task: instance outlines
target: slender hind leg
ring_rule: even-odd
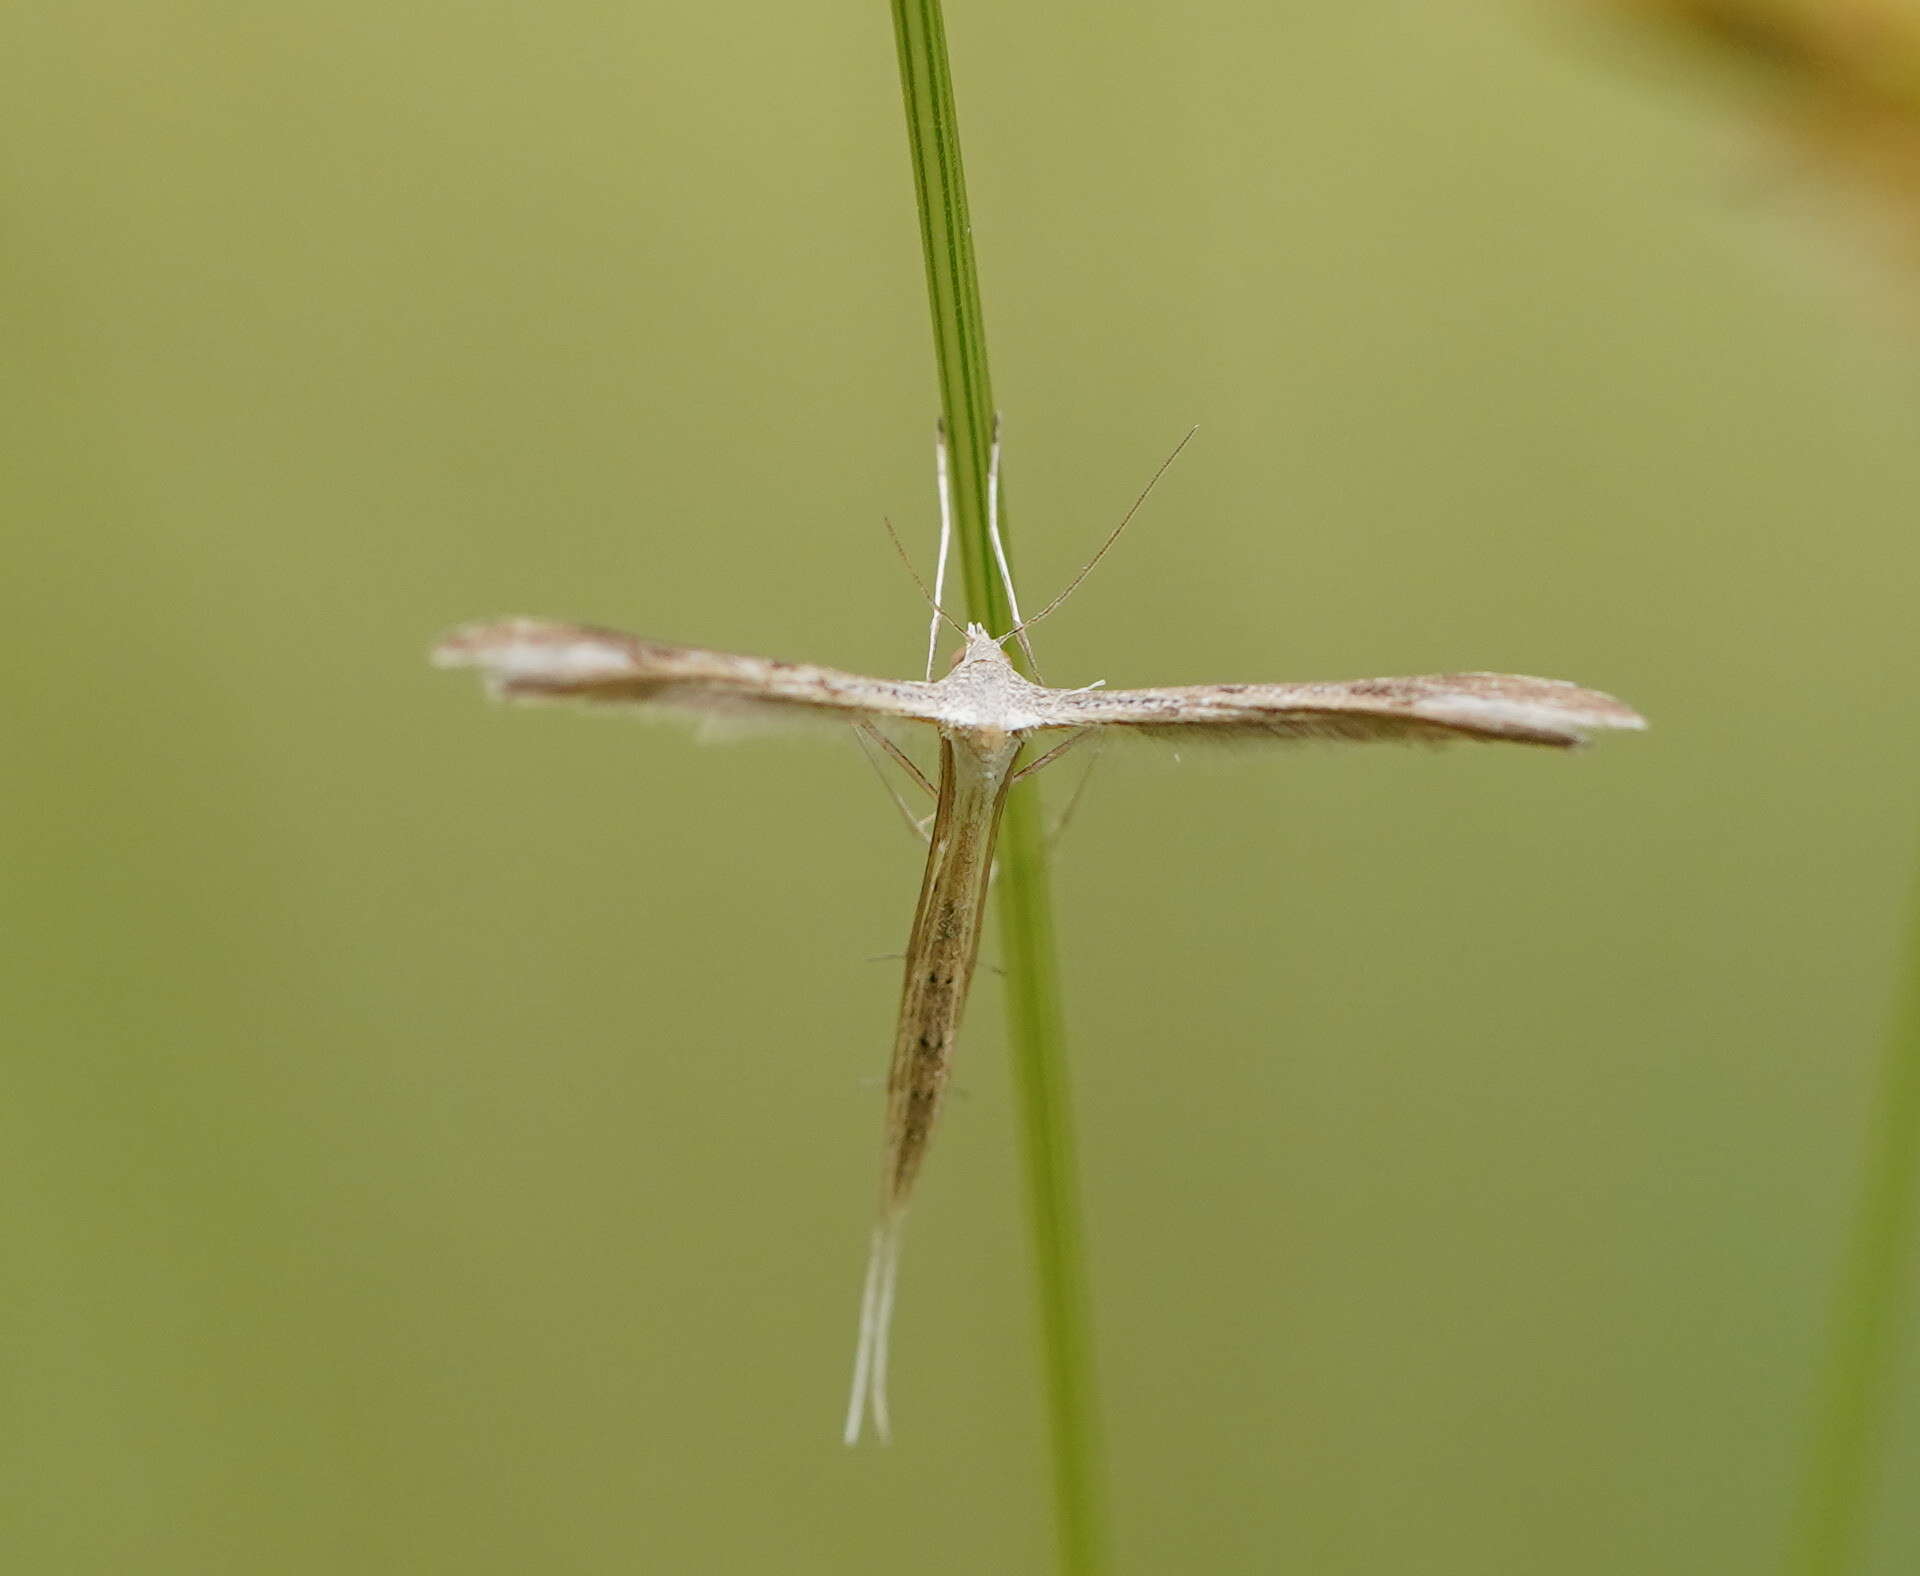
[[[1089,738],[1095,738],[1095,751],[1060,816],[1047,834],[1046,843],[1049,848],[1063,835],[1085,793],[1095,767],[1107,741],[1097,728],[1079,729],[1013,774],[1010,785],[1016,785],[1050,764]]]
[[[1063,837],[1088,788],[1095,770],[1108,741],[1103,732],[1095,741],[1093,753],[1088,757],[1086,767],[1056,822],[1047,834],[1046,845],[1049,850]]]
[[[924,843],[929,839],[933,815],[916,816],[885,770],[881,760],[874,747],[877,743],[922,788],[931,796],[937,792],[909,756],[882,732],[865,721],[853,724],[854,737],[885,788],[892,802],[914,834]]]

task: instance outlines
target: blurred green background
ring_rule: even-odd
[[[892,41],[883,5],[22,3],[0,18],[9,706],[4,1177],[5,1560],[22,1573],[971,1572],[1041,1570],[1049,1543],[1027,1275],[995,979],[982,971],[952,1111],[920,1195],[903,1278],[892,1450],[839,1445],[895,983],[920,857],[854,749],[793,740],[703,749],[673,730],[488,706],[423,652],[454,621],[524,611],[878,672],[915,672],[925,616],[878,523],[930,551],[933,382]],[[1920,807],[1913,690],[1920,351],[1817,235],[1770,201],[1712,92],[1525,5],[981,4],[949,13],[1023,583],[1040,600],[1077,567],[1187,424],[1204,429],[1129,536],[1039,642],[1053,682],[1132,684],[1500,668],[1569,677],[1628,696],[1655,728],[1574,758],[1496,751],[1108,754],[1056,868],[1123,1571],[1584,1575],[1764,1570],[1782,1541],[1875,1063],[1898,979]],[[1920,1505],[1883,1494],[1872,1571],[1920,1560]],[[1887,1481],[1920,1471],[1920,1387],[1906,1383]]]

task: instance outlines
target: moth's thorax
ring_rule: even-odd
[[[1000,646],[980,625],[969,625],[966,644],[956,656],[950,671],[933,686],[940,723],[945,729],[1016,734],[1043,725],[1048,690],[1028,680],[1016,671]]]

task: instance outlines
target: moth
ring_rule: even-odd
[[[1001,812],[1010,788],[1090,737],[1134,734],[1178,743],[1205,740],[1441,743],[1462,740],[1570,749],[1598,730],[1642,729],[1645,720],[1614,697],[1558,680],[1480,672],[1309,683],[1223,684],[1125,690],[1052,688],[1023,676],[1003,648],[1062,603],[1123,530],[1145,492],[1102,549],[1048,607],[1001,636],[970,623],[945,675],[905,681],[650,640],[607,629],[526,617],[472,624],[453,631],[432,652],[435,665],[477,669],[497,698],[679,713],[728,725],[806,720],[844,725],[890,754],[935,795],[922,883],[909,935],[886,1091],[885,1139],[878,1220],[872,1234],[845,1439],[854,1444],[869,1411],[883,1441],[890,1432],[887,1392],[888,1338],[905,1213],[940,1113],[961,1018],[976,964]],[[938,746],[937,785],[927,781],[881,729],[899,723],[931,727]],[[988,489],[991,535],[1011,602],[1012,590],[998,528],[998,443]],[[942,571],[950,528],[950,499],[941,445]],[[937,575],[930,651],[943,618]],[[1022,767],[1029,745],[1044,749]]]

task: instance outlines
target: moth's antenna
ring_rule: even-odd
[[[1066,587],[1037,613],[1000,638],[1000,643],[1019,635],[1051,614],[1072,594],[1114,545],[1166,472],[1198,431],[1197,425],[1187,432],[1160,466],[1118,524],[1096,552]]]
[[[936,638],[939,622],[943,620],[965,639],[966,630],[944,611],[915,568],[890,520],[883,516],[883,524],[896,551],[921,594],[932,609],[934,615],[933,628]]]
[[[1013,579],[999,523],[1002,417],[997,411],[994,420],[989,460],[987,509],[989,537],[1022,651],[1036,678],[1040,676],[1036,658],[1025,634]]]
[[[941,524],[937,565],[934,589],[931,599],[934,616],[930,621],[926,667],[926,680],[932,681],[937,648],[938,630],[943,607],[944,582],[950,548],[952,510],[948,451],[944,415],[936,421],[936,474]]]

